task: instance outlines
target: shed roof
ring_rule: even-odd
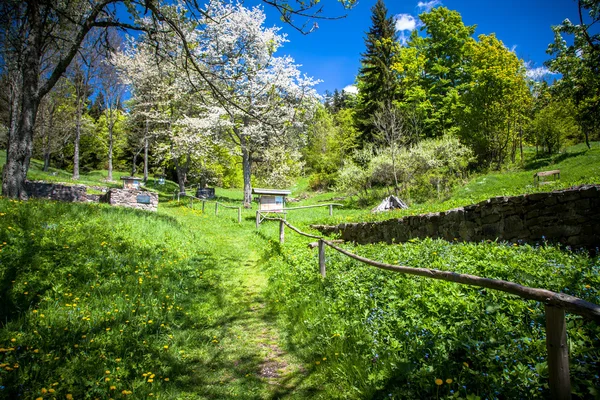
[[[253,188],[252,191],[253,194],[275,195],[279,195],[286,196],[291,194],[291,191],[287,190],[269,189]]]

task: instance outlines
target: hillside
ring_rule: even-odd
[[[0,366],[0,398],[65,398],[216,398],[356,398],[547,398],[548,393],[543,304],[496,292],[377,270],[327,250],[327,279],[320,278],[315,251],[306,248],[307,240],[286,229],[285,245],[278,244],[278,225],[265,221],[257,232],[252,210],[244,212],[241,226],[233,210],[223,210],[216,217],[209,204],[206,213],[190,209],[187,202],[168,201],[175,185],[169,182],[161,193],[161,203],[156,214],[92,204],[69,204],[35,200],[18,202],[0,198]],[[478,275],[566,293],[600,304],[598,258],[546,245],[511,246],[501,243],[466,244],[426,239],[399,245],[342,246],[360,255],[385,262]],[[447,207],[491,196],[562,187],[598,180],[598,147],[588,151],[574,149],[556,160],[539,160],[524,171],[476,176],[449,200],[414,206],[410,213]],[[573,390],[576,398],[598,397],[599,326],[568,315]],[[329,218],[327,208],[292,211],[287,220],[304,230],[315,221],[373,219],[367,210],[356,209],[350,199]],[[561,181],[539,189],[530,187],[532,171],[561,168]],[[342,195],[338,193],[306,193],[308,198],[296,204],[318,204]],[[242,191],[216,189],[220,201],[239,205]],[[89,174],[82,180],[94,186],[102,184],[102,172]],[[31,179],[46,179],[35,161]],[[52,171],[57,181],[68,177],[67,171]]]

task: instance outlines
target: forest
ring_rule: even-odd
[[[75,182],[83,171],[108,170],[106,179],[111,182],[113,169],[149,176],[165,176],[179,183],[180,189],[194,185],[245,188],[245,206],[249,206],[251,185],[286,187],[300,176],[308,176],[313,190],[341,189],[367,202],[374,188],[384,188],[415,202],[443,197],[472,171],[499,170],[523,163],[523,147],[535,147],[536,154],[555,154],[571,144],[599,140],[600,40],[593,26],[599,19],[598,1],[578,1],[580,20],[554,26],[555,41],[549,44],[547,68],[560,76],[552,82],[528,78],[526,65],[492,33],[474,37],[475,26],[465,26],[459,13],[440,6],[418,16],[423,25],[402,44],[383,0],[375,4],[356,81],[357,93],[339,90],[320,96],[315,89],[318,79],[305,76],[285,51],[286,35],[277,27],[266,27],[264,10],[216,1],[202,8],[189,3],[141,5],[134,2],[126,8],[132,23],[116,16],[119,2],[108,2],[88,11],[73,2],[45,5],[6,1],[2,6],[2,89],[0,107],[0,143],[8,152],[3,175],[3,195],[22,198],[24,177],[32,157],[43,160],[45,170],[51,166],[70,170]],[[281,19],[295,26],[302,11],[280,5]]]

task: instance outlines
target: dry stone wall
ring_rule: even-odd
[[[104,202],[116,206],[120,206],[152,211],[157,211],[158,203],[158,194],[141,190],[133,189],[109,189],[104,195],[94,194],[88,194],[86,185],[68,185],[53,183],[28,181],[26,184],[26,189],[28,197],[33,198],[44,198],[58,201],[75,202]]]
[[[73,202],[83,202],[88,201],[85,185],[66,185],[54,183],[40,182],[27,181],[25,185],[28,197],[37,198],[43,198],[60,201]]]
[[[158,194],[156,193],[135,189],[109,189],[105,195],[101,197],[101,201],[115,206],[119,206],[151,211],[157,211],[158,203]]]
[[[412,238],[422,238],[426,237],[475,242],[485,240],[497,240],[515,242],[537,243],[545,241],[579,247],[594,249],[600,246],[600,185],[585,185],[566,190],[509,197],[495,197],[476,204],[447,211],[407,217],[379,222],[342,224],[335,226],[318,225],[312,226],[325,234],[339,233],[342,239],[363,244],[379,242],[395,243],[408,241]]]

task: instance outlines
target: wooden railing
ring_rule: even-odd
[[[327,204],[309,205],[305,206],[291,207],[283,208],[276,210],[271,211],[267,210],[256,210],[256,228],[258,229],[261,221],[265,219],[272,219],[270,218],[266,218],[265,214],[274,213],[286,213],[287,211],[294,210],[306,209],[322,207],[329,207],[329,215],[332,216],[333,214],[333,206],[343,207],[343,204],[333,203],[329,203]]]
[[[196,200],[202,203],[202,212],[205,213],[205,204],[210,201],[206,199],[200,198],[181,192],[177,194],[177,201],[179,202],[181,196],[186,197],[190,199],[190,208],[194,209],[194,201]],[[241,213],[242,215],[242,206],[231,206],[215,201],[215,215],[218,215],[219,207],[230,209],[237,209],[237,220],[241,225],[242,218]]]
[[[492,289],[501,291],[518,296],[524,299],[538,301],[544,303],[546,315],[546,344],[548,355],[549,383],[552,399],[571,399],[568,347],[566,329],[565,310],[600,323],[600,306],[576,297],[543,289],[524,286],[516,283],[502,280],[485,278],[473,275],[423,268],[416,268],[382,263],[362,257],[337,246],[333,243],[338,241],[329,241],[320,236],[309,234],[301,231],[281,218],[264,217],[265,220],[279,221],[279,238],[282,245],[285,240],[285,226],[303,236],[314,239],[318,239],[319,269],[322,276],[326,277],[326,268],[325,245],[353,259],[378,268],[396,272]]]

